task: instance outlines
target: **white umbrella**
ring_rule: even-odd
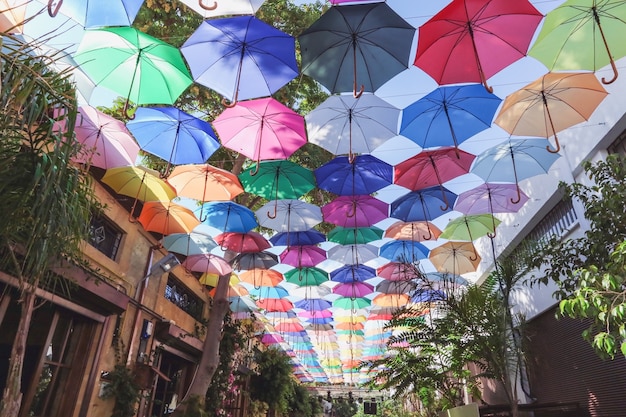
[[[322,222],[323,219],[321,209],[317,206],[300,200],[292,199],[285,199],[281,200],[274,200],[269,202],[256,211],[256,215],[260,225],[274,230],[278,232],[290,232],[305,231]]]
[[[378,257],[378,247],[368,244],[352,244],[350,245],[338,245],[328,250],[328,259],[336,261],[345,264],[362,264]]]
[[[181,2],[199,14],[204,18],[208,18],[229,15],[251,15],[256,13],[265,0],[181,0]]]

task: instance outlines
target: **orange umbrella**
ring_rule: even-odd
[[[189,197],[203,202],[212,201],[227,201],[231,200],[238,195],[245,192],[237,176],[228,171],[213,166],[209,164],[189,164],[176,166],[172,171],[167,180],[177,191],[179,196]]]
[[[23,25],[25,18],[26,7],[30,0],[0,0],[0,32],[9,34],[22,33],[23,29]]]
[[[335,325],[335,329],[342,330],[363,330],[365,326],[364,325],[363,323],[351,322],[340,322]]]
[[[271,287],[275,286],[284,281],[283,274],[275,270],[267,269],[251,269],[253,270],[246,271],[240,274],[240,279],[244,282],[254,285],[256,287],[266,286],[267,287]]]
[[[201,223],[195,216],[192,211],[178,204],[172,202],[150,201],[145,203],[138,219],[143,226],[145,230],[166,235],[177,233],[189,233]]]
[[[429,257],[432,263],[439,272],[448,272],[454,274],[462,274],[476,271],[481,259],[474,246],[471,242],[463,242],[449,241],[442,245],[431,250]]]
[[[228,298],[235,297],[245,296],[249,295],[248,290],[244,287],[240,285],[234,284],[233,286],[232,282],[234,281],[233,277],[237,278],[234,273],[231,277],[231,284],[228,289],[227,296]],[[214,288],[209,291],[209,295],[214,298],[216,293],[216,288]]]
[[[427,240],[434,240],[438,238],[441,233],[440,229],[432,223],[427,221],[414,221],[410,222],[398,221],[389,226],[384,235],[384,237],[400,240],[408,240],[421,242]]]
[[[405,305],[409,303],[410,297],[406,294],[379,294],[372,300],[372,304],[381,307],[400,307]]]

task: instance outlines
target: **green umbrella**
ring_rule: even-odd
[[[239,179],[243,186],[245,191],[265,198],[269,200],[286,199],[297,199],[315,187],[315,178],[313,172],[299,165],[287,160],[269,160],[267,161],[262,161],[258,164],[254,164],[239,175]]]
[[[383,231],[382,229],[373,226],[371,227],[361,227],[351,228],[337,227],[328,233],[328,241],[334,242],[342,245],[351,244],[365,244],[377,240],[382,239]]]
[[[329,280],[328,275],[325,271],[315,267],[304,267],[302,268],[297,268],[287,271],[284,275],[285,280],[290,283],[295,284],[302,287],[307,286],[316,286],[328,281]]]
[[[333,307],[340,308],[348,310],[356,310],[367,307],[371,305],[371,300],[364,298],[354,298],[342,297],[333,301]]]
[[[626,30],[626,0],[569,0],[547,13],[540,32],[528,55],[533,56],[546,65],[551,71],[570,70],[588,70],[595,71],[610,63],[615,75],[611,80],[602,79],[603,83],[608,84],[616,80],[618,74],[614,60],[626,55],[626,44],[623,40],[623,35]]]
[[[182,93],[193,81],[179,50],[173,46],[131,27],[110,27],[98,29],[87,30],[74,57],[76,61],[97,85],[106,87],[127,98],[125,110],[130,100],[138,104],[173,104]]]
[[[502,222],[491,214],[479,214],[477,215],[467,215],[459,217],[449,222],[441,234],[440,238],[457,241],[472,241],[478,238],[486,235],[491,238],[495,237],[495,229]]]

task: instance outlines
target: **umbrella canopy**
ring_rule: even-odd
[[[348,195],[338,197],[329,203],[325,204],[321,210],[323,215],[324,221],[330,223],[343,227],[369,227],[378,222],[388,217],[388,205],[382,201],[375,198],[369,195]]]
[[[203,163],[218,149],[220,145],[210,124],[207,122],[173,107],[139,107],[135,112],[133,119],[127,122],[127,126],[143,150],[168,162],[166,172],[169,172],[169,164],[182,164]]]
[[[228,201],[233,199],[238,195],[245,192],[237,176],[228,171],[216,167],[208,164],[189,164],[176,166],[171,172],[167,178],[167,182],[175,188],[178,196],[190,198],[204,202],[213,201]]]
[[[474,135],[490,127],[494,115],[502,99],[487,91],[479,84],[439,87],[403,110],[400,130],[400,134],[411,140],[423,148],[443,146],[453,146],[457,149],[460,144]]]
[[[407,68],[415,29],[383,2],[329,8],[322,16],[300,35],[298,39],[301,47],[302,59],[302,71],[318,81],[332,93],[352,91],[355,96],[364,91],[374,91],[394,76]]]
[[[474,188],[459,194],[454,207],[455,210],[465,214],[500,213],[510,213],[517,212],[528,200],[528,196],[520,191],[520,199],[516,203],[512,203],[515,199],[518,188],[516,184],[498,183],[484,183]]]
[[[421,272],[413,264],[409,264],[401,262],[390,262],[378,268],[376,272],[378,276],[387,280],[392,281],[408,281],[421,278]]]
[[[336,155],[348,154],[349,161],[353,161],[355,153],[369,153],[397,134],[397,127],[400,110],[373,94],[365,94],[358,98],[347,95],[333,95],[305,116],[309,141]]]
[[[378,247],[368,244],[350,244],[348,245],[338,245],[328,250],[327,255],[329,259],[346,264],[358,264],[367,262],[378,257]]]
[[[268,299],[263,299],[256,302],[256,304],[259,308],[267,311],[282,312],[291,310],[293,308],[293,304],[289,301],[285,299],[281,299],[267,298]]]
[[[533,35],[543,16],[528,0],[513,1],[505,0],[454,0],[419,28],[417,52],[414,64],[424,70],[440,84],[449,84],[467,82],[481,82],[487,87],[486,80],[510,64],[525,56]]]
[[[269,200],[288,199],[297,199],[316,187],[313,173],[309,170],[293,162],[286,160],[273,160],[271,161],[262,161],[243,171],[239,176],[239,178],[246,192],[263,197]]]
[[[347,264],[331,272],[330,277],[332,281],[341,283],[362,282],[375,277],[376,275],[376,270],[372,268],[365,265],[357,264]]]
[[[276,246],[288,246],[311,245],[315,245],[326,241],[326,236],[322,233],[313,229],[308,229],[310,230],[281,232],[274,234],[270,239],[271,243]]]
[[[610,63],[614,73],[612,79],[602,79],[603,83],[608,84],[616,80],[618,73],[614,60],[626,56],[626,46],[621,40],[620,33],[624,32],[626,21],[626,4],[621,0],[568,0],[548,13],[536,40],[527,54],[543,62],[551,71],[570,70],[588,70],[595,71]]]
[[[305,298],[305,299],[295,302],[294,307],[307,311],[321,311],[326,310],[332,307],[332,303],[328,301],[323,299],[313,298]]]
[[[229,15],[250,15],[255,14],[257,11],[266,0],[229,0],[225,1],[209,0],[180,0],[180,1],[199,14],[205,19],[210,18]]]
[[[164,237],[162,243],[163,247],[170,252],[178,253],[186,256],[204,254],[209,254],[217,245],[216,241],[209,235],[192,231],[191,233],[182,233],[170,234]]]
[[[315,267],[303,267],[301,268],[296,268],[286,272],[284,275],[287,282],[297,285],[301,287],[310,286],[317,286],[329,280],[328,275],[325,271]]]
[[[408,222],[398,221],[389,226],[384,236],[393,239],[417,241],[418,242],[428,240],[434,240],[438,238],[442,231],[436,226],[430,222],[426,221],[412,221]]]
[[[414,191],[442,184],[468,172],[475,157],[475,155],[450,147],[427,151],[423,151],[412,157],[396,165],[394,169],[394,183]]]
[[[48,1],[48,10],[51,16],[55,16],[59,11],[71,18],[86,28],[110,26],[131,26],[139,10],[144,2],[144,0],[118,0],[103,2],[92,0],[63,0],[58,2]]]
[[[372,299],[372,304],[376,306],[383,307],[403,307],[409,303],[410,299],[409,295],[405,294],[399,294],[392,293],[388,294],[380,294]]]
[[[252,284],[255,288],[266,287],[274,287],[278,285],[285,280],[284,279],[283,275],[279,272],[275,270],[265,268],[261,269],[257,268],[253,268],[242,273],[239,276],[242,282]]]
[[[480,256],[478,255],[474,246],[471,242],[458,242],[450,241],[431,250],[429,258],[437,271],[454,274],[462,274],[476,271],[477,267],[481,260]]]
[[[186,88],[193,82],[180,52],[177,48],[131,27],[108,27],[110,28],[95,29],[86,31],[75,55],[75,60],[97,85],[107,87],[137,104],[173,104]]]
[[[332,302],[332,307],[348,310],[356,310],[370,306],[372,304],[371,300],[365,298],[361,298],[341,297]]]
[[[29,1],[30,0],[2,0],[0,3],[0,32],[9,34],[22,33],[25,19],[26,7]]]
[[[371,155],[358,155],[351,162],[349,157],[341,156],[335,158],[318,168],[314,172],[318,187],[325,190],[341,196],[350,195],[363,195],[373,193],[391,184],[393,175],[393,168],[388,164]]]
[[[302,286],[290,290],[290,299],[298,300],[319,298],[323,298],[332,293],[331,290],[328,286]],[[326,310],[321,311],[307,311],[299,313],[298,316],[306,318],[319,318],[321,317],[328,318],[332,317],[332,312]]]
[[[593,73],[548,73],[517,91],[507,96],[499,113],[494,122],[512,135],[524,136],[555,137],[556,149],[549,148],[550,152],[557,153],[560,149],[557,133],[576,124],[586,121],[608,94]]]
[[[249,293],[250,295],[259,298],[257,299],[274,298],[282,298],[287,296],[288,294],[287,290],[282,287],[278,286],[259,286],[261,287],[256,287],[250,290]],[[286,319],[281,321],[286,322]]]
[[[242,253],[235,256],[230,262],[234,269],[239,271],[241,270],[264,269],[268,269],[278,264],[278,257],[275,255],[262,250],[261,252],[254,252]]]
[[[387,294],[405,294],[413,292],[417,287],[417,282],[410,280],[399,281],[383,280],[376,287],[376,291]]]
[[[312,267],[322,262],[327,259],[325,250],[317,246],[311,245],[305,246],[291,246],[284,250],[280,255],[280,259],[282,263],[296,267]]]
[[[195,81],[216,91],[230,100],[232,105],[239,100],[249,99],[269,96],[298,75],[298,68],[295,55],[295,38],[251,15],[208,20],[204,20],[196,30],[181,47],[181,51],[188,63]]]
[[[394,240],[386,243],[380,247],[379,256],[383,257],[392,261],[409,263],[418,261],[421,259],[425,259],[428,255],[429,249],[419,242],[408,240]]]
[[[350,227],[345,228],[340,226],[336,227],[328,233],[328,240],[342,245],[351,244],[365,244],[382,238],[383,230],[376,227],[358,227],[354,228]]]
[[[228,201],[226,202],[210,202],[197,209],[196,213],[203,223],[225,232],[234,232],[245,233],[258,226],[257,220],[254,213],[246,207],[233,202]]]
[[[496,231],[496,227],[502,222],[491,214],[478,214],[476,215],[465,215],[452,220],[445,227],[440,237],[444,239],[460,241],[472,241],[486,235],[491,238],[495,237]]]
[[[189,233],[200,223],[191,210],[172,202],[149,201],[144,204],[138,220],[146,231],[158,233],[165,236],[176,233]]]
[[[259,252],[270,248],[271,246],[270,242],[262,235],[253,231],[249,231],[244,233],[238,232],[227,232],[219,234],[215,237],[215,241],[220,245],[222,249],[240,253],[251,252]]]
[[[199,254],[197,255],[190,255],[183,261],[182,266],[186,268],[187,270],[195,272],[201,272],[206,274],[223,275],[232,274],[232,268],[230,264],[220,256],[209,254]]]
[[[451,210],[457,196],[453,193],[444,187],[430,187],[417,191],[413,191],[398,198],[391,203],[390,214],[391,217],[407,222],[424,221],[430,221]]]
[[[260,225],[274,230],[279,232],[302,231],[306,231],[318,224],[322,222],[322,213],[319,207],[313,204],[294,199],[270,201],[256,211]]]
[[[263,98],[236,103],[235,107],[227,108],[213,122],[213,126],[218,134],[223,146],[240,153],[256,161],[271,159],[286,159],[307,142],[306,132],[303,117],[273,98]]]

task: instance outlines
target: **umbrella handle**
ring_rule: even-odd
[[[473,251],[474,254],[468,258],[470,259],[468,260],[475,261],[478,259],[478,255],[476,251],[476,249],[472,244],[473,250]]]
[[[429,234],[427,235],[429,236],[422,235],[423,239],[425,240],[429,240],[433,237],[432,232],[429,226],[430,225],[427,225],[427,229]]]
[[[229,102],[224,97],[221,101],[221,103],[224,107],[228,108],[232,108],[235,107],[237,103],[237,99],[238,93],[236,93],[233,99],[233,101]]]
[[[56,17],[60,9],[63,2],[63,0],[59,0],[53,10],[53,6],[55,2],[55,0],[49,0],[48,3],[47,7],[48,13],[50,17]]]
[[[446,194],[443,188],[444,187],[440,185],[442,194],[443,200],[445,204],[444,206],[440,206],[440,208],[442,211],[446,211],[449,207],[449,202]]]
[[[267,214],[267,216],[271,219],[275,219],[277,216],[277,203],[278,205],[277,199],[274,207],[274,211],[272,214],[268,209]]]
[[[250,170],[249,173],[250,176],[254,176],[258,174],[260,167],[260,161],[256,161],[256,167],[255,165],[254,169]]]
[[[355,78],[353,92],[353,97],[358,99],[359,98],[361,97],[364,92],[364,90],[365,86],[363,85],[362,84],[358,92],[357,89],[357,83]]]
[[[515,199],[512,198],[510,199],[511,203],[516,204],[520,202],[521,200],[521,194],[520,189],[518,184],[516,183],[517,184],[516,188],[517,192],[517,198]]]
[[[605,77],[604,76],[601,80],[603,84],[607,85],[613,83],[617,78],[619,74],[615,63],[612,57],[610,57],[610,61],[611,67],[613,71],[613,78],[607,81]]]
[[[201,8],[205,10],[214,10],[218,7],[218,3],[215,1],[214,1],[212,6],[207,6],[203,4],[203,0],[198,0],[198,3]]]
[[[129,101],[130,100],[126,99],[122,112],[124,117],[130,120],[133,120],[135,117],[134,113],[133,115],[129,114]]]
[[[552,149],[550,145],[547,145],[546,148],[548,152],[553,153],[557,153],[560,151],[561,147],[557,136],[555,133],[554,137],[555,141],[555,149]]]

